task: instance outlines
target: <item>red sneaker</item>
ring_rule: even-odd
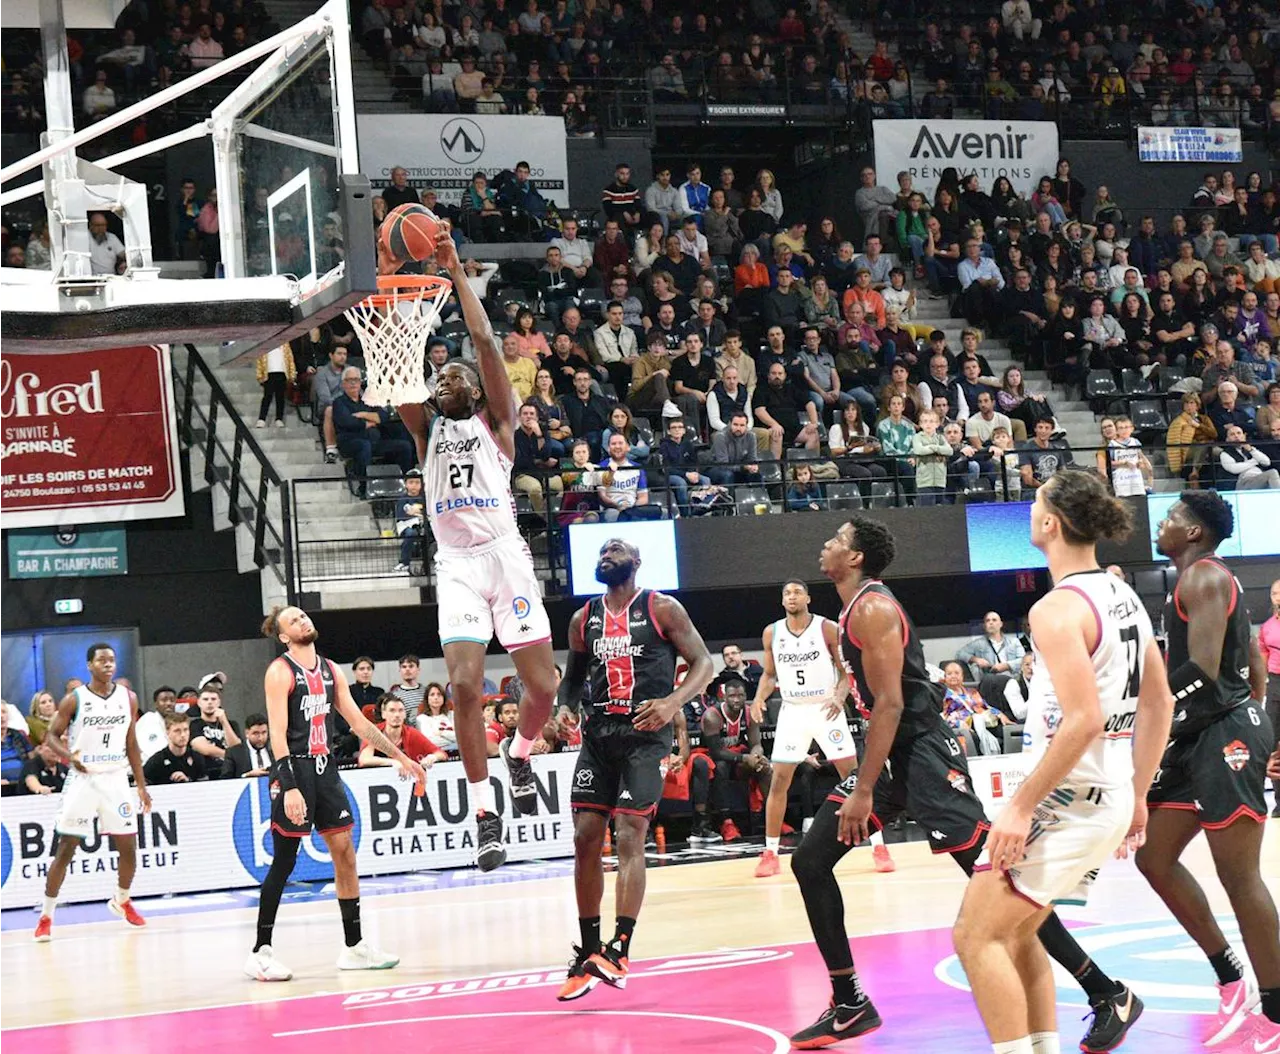
[[[755,871],[755,877],[759,878],[777,876],[781,871],[779,858],[776,853],[766,849],[760,858]]]
[[[727,819],[722,822],[721,829],[722,840],[727,843],[741,839],[742,836],[733,819]]]
[[[891,857],[887,846],[883,845],[875,845],[873,848],[873,859],[876,871],[882,873],[889,873],[896,871],[896,864]]]
[[[785,822],[781,826],[781,835],[787,835],[796,833],[794,827]]]
[[[137,911],[130,898],[122,903],[116,901],[114,896],[107,902],[108,909],[114,914],[121,918],[129,925],[135,927],[146,927],[146,921]]]
[[[51,941],[52,937],[52,919],[46,915],[41,915],[32,938],[34,942],[43,943]]]

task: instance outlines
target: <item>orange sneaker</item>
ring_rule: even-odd
[[[892,858],[886,845],[875,845],[873,848],[873,858],[876,871],[882,873],[890,873],[896,871],[896,864]]]
[[[755,871],[755,877],[760,878],[775,876],[781,873],[780,861],[776,853],[771,850],[766,850],[760,858]]]
[[[52,917],[42,914],[39,919],[33,937],[33,942],[45,943],[51,941],[52,937]]]
[[[560,1001],[571,1001],[586,995],[599,983],[599,978],[586,972],[585,965],[591,955],[578,946],[574,946],[574,958],[570,961],[566,978],[556,997]]]
[[[147,925],[146,921],[137,911],[131,899],[119,903],[114,896],[108,902],[107,907],[114,914],[121,918],[129,925],[133,927],[143,927]]]
[[[616,948],[606,945],[597,952],[589,956],[584,965],[586,972],[613,988],[624,989],[629,969],[628,957],[620,954]]]
[[[724,842],[727,843],[741,839],[742,836],[734,821],[730,818],[723,821],[721,827],[721,835]]]

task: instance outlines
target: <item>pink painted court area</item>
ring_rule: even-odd
[[[220,1007],[4,1031],[5,1054],[85,1054],[218,1051],[224,1054],[331,1054],[394,1050],[556,1054],[649,1054],[678,1050],[724,1051],[734,1054],[776,1054],[789,1049],[788,1034],[813,1022],[830,994],[819,956],[810,943],[728,950],[636,961],[624,992],[600,986],[578,1002],[561,1005],[554,998],[565,971],[561,967],[416,984],[400,970],[368,975],[370,982],[385,981],[388,987],[341,994],[287,997],[288,985],[279,986],[281,998],[262,1000],[264,992],[236,974],[210,980],[224,998]],[[859,971],[885,1022],[880,1031],[839,1045],[838,1049],[921,1054],[984,1054],[990,1050],[969,993],[943,979],[952,950],[949,930],[937,929],[857,938],[854,944]],[[1129,1054],[1179,1054],[1202,1049],[1196,1037],[1205,1019],[1197,1013],[1148,1010],[1121,1049]],[[1073,1051],[1084,1030],[1080,1007],[1061,1005],[1059,1021],[1063,1051]]]

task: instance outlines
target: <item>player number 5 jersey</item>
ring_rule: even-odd
[[[482,414],[455,420],[438,413],[432,420],[424,469],[424,506],[435,538],[440,546],[452,549],[465,549],[484,545],[505,538],[519,538],[510,480],[512,462],[500,448]]]
[[[1091,743],[1064,783],[1068,786],[1115,788],[1132,782],[1132,737],[1145,654],[1153,633],[1148,614],[1131,586],[1102,570],[1068,575],[1054,588],[1076,592],[1088,602],[1097,621],[1098,641],[1091,658],[1104,724],[1101,734]],[[1060,726],[1062,715],[1058,696],[1071,692],[1074,686],[1054,686],[1040,651],[1033,645],[1037,663],[1031,683],[1025,729],[1029,740],[1028,752],[1038,761]]]
[[[800,634],[792,633],[784,617],[773,625],[772,652],[779,690],[784,701],[801,703],[816,702],[832,694],[836,681],[836,675],[824,635],[825,617],[813,615],[809,624]]]

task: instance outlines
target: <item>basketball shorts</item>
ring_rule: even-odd
[[[1201,826],[1210,829],[1220,829],[1243,817],[1264,823],[1267,813],[1264,790],[1266,762],[1276,742],[1271,722],[1261,707],[1252,702],[1237,707],[1194,736],[1172,740],[1166,749],[1147,799],[1150,808],[1173,808],[1194,811]]]
[[[272,780],[270,787],[272,829],[287,837],[306,837],[313,828],[324,834],[347,830],[354,825],[354,809],[339,774],[335,759],[331,756],[313,758],[294,755],[293,768],[296,782],[306,804],[306,817],[301,824],[294,824],[285,813],[285,793],[276,780]]]
[[[822,704],[812,702],[802,703],[784,701],[779,712],[771,760],[775,763],[798,764],[808,756],[810,744],[815,742],[827,760],[833,761],[857,757],[856,748],[845,717],[841,714],[833,718],[824,717]]]
[[[1036,808],[1023,860],[1004,874],[1017,894],[1040,908],[1060,904],[1084,905],[1099,871],[1123,840],[1132,822],[1134,799],[1132,785],[1127,783],[1116,789],[1062,787],[1045,798]],[[985,849],[974,870],[990,870]]]
[[[575,769],[570,799],[572,810],[651,816],[663,795],[667,761],[672,749],[671,727],[659,733],[636,732],[628,719],[608,721],[596,718],[587,727]]]
[[[81,838],[92,836],[96,818],[100,834],[122,836],[135,836],[137,828],[137,792],[129,785],[129,771],[125,769],[103,772],[84,773],[71,769],[63,787],[61,806],[55,820],[55,830],[60,834]]]
[[[531,645],[551,641],[549,620],[542,601],[541,584],[536,576],[530,551],[522,538],[515,537],[464,550],[439,548],[435,558],[439,634],[442,645],[462,641],[471,641],[487,645],[496,633],[499,643],[509,652]]]
[[[939,714],[936,724],[909,738],[897,740],[891,752],[888,765],[877,781],[874,791],[871,826],[878,831],[904,813],[924,829],[934,853],[961,853],[977,844],[989,827],[982,804],[973,787],[963,749]],[[858,775],[856,771],[837,785],[827,800],[839,804],[857,788]]]

